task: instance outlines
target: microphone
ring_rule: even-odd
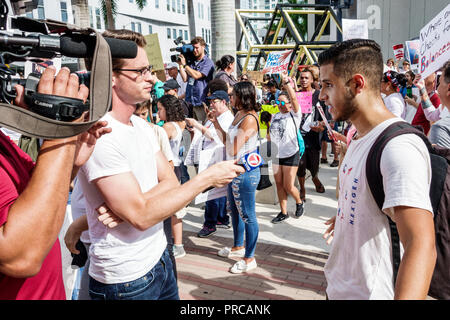
[[[77,35],[79,34],[70,36],[64,35],[60,37],[60,53],[69,57],[92,57],[96,41],[96,36]],[[105,39],[110,48],[112,58],[119,58],[128,59],[135,58],[137,54],[137,45],[134,41],[105,37]]]
[[[39,36],[26,36],[13,35],[13,36],[2,34],[0,37],[0,48],[4,47],[8,48],[16,46],[34,47],[33,56],[40,57],[44,53],[44,57],[48,57],[45,53],[60,53],[64,56],[78,58],[85,58],[92,57],[95,48],[96,40],[96,36],[83,35],[79,34],[58,36],[39,35]],[[137,54],[137,44],[133,41],[104,37],[110,48],[112,58],[122,58],[126,59],[131,58],[135,58]]]

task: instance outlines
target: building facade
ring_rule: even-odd
[[[210,0],[147,0],[147,3],[143,10],[139,10],[134,0],[116,0],[117,6],[117,13],[115,17],[115,29],[127,29],[142,33],[143,35],[154,34],[158,35],[164,63],[170,62],[170,56],[174,53],[169,50],[178,46],[173,41],[178,38],[187,43],[195,36],[200,36],[204,38],[210,48],[212,39],[211,34],[211,9]],[[37,19],[51,19],[70,23],[71,24],[77,24],[77,17],[74,11],[70,0],[39,0],[38,7],[32,12],[25,14],[29,17]],[[105,25],[101,9],[101,0],[87,0],[89,8],[89,22],[91,27],[99,31],[105,31]]]

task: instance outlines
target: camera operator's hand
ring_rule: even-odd
[[[180,53],[179,57],[178,61],[177,61],[179,65],[181,65],[185,66],[186,64],[186,58],[181,54]]]
[[[69,69],[66,67],[61,68],[55,78],[56,70],[55,66],[48,66],[42,74],[38,85],[37,92],[44,94],[55,95],[80,99],[85,102],[89,94],[89,89],[84,85],[79,85],[78,76],[75,74],[71,74]],[[15,101],[16,105],[27,108],[25,101],[24,88],[20,85],[16,85],[15,87],[17,94]]]

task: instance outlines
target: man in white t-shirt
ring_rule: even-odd
[[[380,47],[375,41],[355,39],[336,44],[319,56],[321,89],[320,99],[330,106],[330,112],[336,122],[350,120],[357,130],[358,135],[349,146],[339,172],[339,195],[337,215],[327,222],[333,226],[324,234],[325,239],[334,227],[332,247],[324,270],[327,282],[327,295],[329,299],[426,299],[436,259],[435,238],[432,209],[429,197],[431,177],[430,157],[427,149],[421,138],[413,134],[402,135],[393,139],[386,145],[381,158],[381,169],[385,198],[382,212],[378,207],[370,191],[365,173],[367,154],[380,133],[392,123],[404,120],[394,117],[384,106],[380,92],[380,86],[383,73],[383,65]],[[401,241],[403,254],[395,284],[393,274],[391,240],[387,214],[396,224]]]
[[[166,237],[163,230],[163,221],[187,205],[199,193],[211,186],[223,186],[245,170],[231,162],[222,162],[180,186],[172,168],[161,151],[154,133],[146,121],[133,114],[136,109],[136,104],[150,99],[151,77],[151,68],[144,48],[146,44],[145,39],[141,34],[127,30],[105,32],[104,36],[136,41],[138,47],[137,56],[133,59],[113,59],[112,94],[112,110],[102,118],[107,119],[112,129],[111,135],[99,140],[90,159],[80,170],[79,179],[85,196],[90,240],[89,292],[92,299],[100,300],[119,299],[149,299],[156,300],[179,299],[177,285],[168,251]],[[107,227],[108,219],[100,221],[96,211],[104,202],[112,214],[124,221],[113,228]]]

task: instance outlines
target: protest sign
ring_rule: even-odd
[[[42,74],[43,72],[48,66],[53,65],[56,69],[56,73],[58,73],[61,68],[62,60],[61,58],[55,58],[51,59],[47,59],[44,61],[39,63],[30,61],[29,60],[25,62],[24,67],[24,77],[26,77],[31,73],[37,73]]]
[[[423,78],[425,78],[443,66],[446,61],[450,59],[450,4],[443,10],[424,27],[420,30],[420,66],[419,70]]]
[[[342,19],[343,36],[343,40],[358,39],[367,39],[369,38],[368,29],[368,21],[366,20],[354,19]]]
[[[157,71],[160,70],[164,70],[164,64],[161,51],[159,39],[157,33],[153,33],[155,34],[150,34],[145,36],[145,37],[147,44],[145,48],[146,53],[150,64],[153,66],[153,70]]]
[[[419,68],[419,63],[420,59],[419,55],[420,51],[420,40],[413,40],[411,41],[406,41],[405,44],[405,58],[410,62],[412,71],[413,70],[418,70]]]
[[[263,71],[264,74],[280,74],[284,72],[288,72],[288,67],[293,50],[287,50],[283,51],[278,51],[269,53]]]
[[[302,114],[312,113],[312,91],[306,91],[304,92],[296,92],[297,100],[300,106]]]
[[[260,71],[251,71],[249,70],[245,72],[250,76],[251,80],[255,80],[258,84],[263,82],[263,73]]]
[[[402,44],[398,44],[393,46],[394,55],[397,60],[400,60],[404,58],[404,45]]]

